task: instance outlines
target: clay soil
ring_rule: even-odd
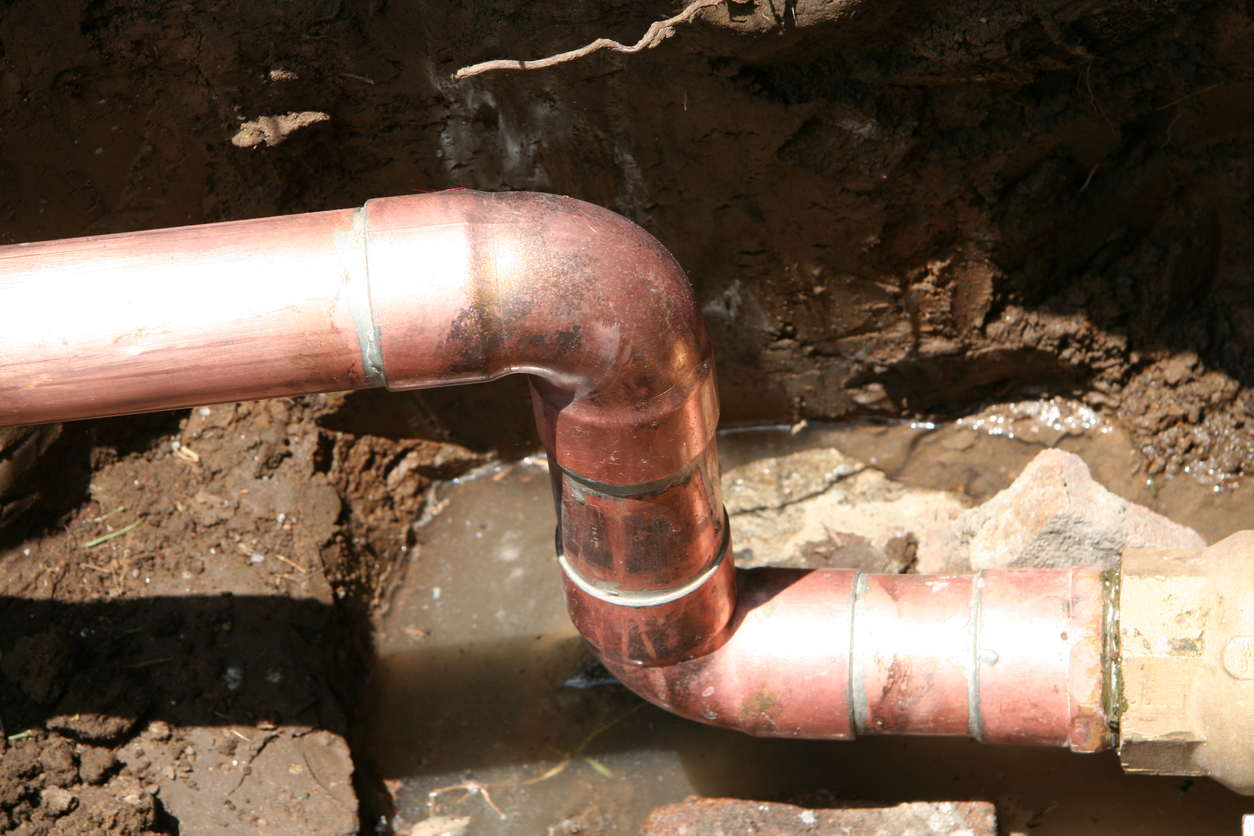
[[[1254,466],[1254,200],[1254,13],[1243,2],[894,2],[890,0],[732,0],[710,7],[655,49],[633,55],[602,53],[551,69],[451,79],[458,67],[496,57],[540,58],[607,36],[629,43],[682,6],[672,2],[458,2],[410,4],[384,0],[276,0],[270,3],[133,0],[0,0],[0,244],[345,207],[379,196],[458,187],[539,190],[575,195],[623,213],[659,237],[689,271],[717,346],[725,422],[773,423],[872,414],[888,418],[961,413],[988,401],[1058,393],[1083,398],[1121,423],[1139,445],[1144,474],[1203,479],[1234,490]],[[353,757],[359,689],[369,688],[370,621],[405,558],[429,482],[534,446],[524,385],[505,383],[421,394],[331,395],[0,432],[0,831],[22,833],[385,833],[387,788]],[[171,304],[195,304],[215,287],[171,285]]]

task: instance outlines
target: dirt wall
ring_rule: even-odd
[[[584,198],[626,214],[660,237],[690,272],[717,340],[726,418],[739,422],[951,409],[1021,390],[1080,390],[1136,427],[1153,469],[1202,460],[1221,474],[1237,473],[1251,458],[1242,388],[1249,380],[1254,318],[1249,290],[1251,69],[1250,11],[1241,3],[1064,3],[729,2],[708,8],[655,49],[630,56],[604,52],[551,69],[450,78],[463,65],[494,57],[538,58],[608,36],[630,43],[679,6],[673,3],[480,2],[419,4],[358,0],[248,4],[122,0],[7,0],[0,29],[0,241],[10,242],[349,206],[379,195],[458,187],[547,190]]]

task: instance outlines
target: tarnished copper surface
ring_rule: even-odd
[[[851,572],[759,571],[745,574],[738,600],[713,436],[718,414],[711,343],[683,272],[657,241],[629,221],[598,207],[550,194],[453,192],[373,200],[361,209],[0,248],[0,424],[36,423],[252,398],[383,385],[403,389],[480,381],[518,372],[530,375],[536,418],[551,461],[568,606],[575,623],[612,668],[650,699],[696,718],[761,734],[841,738],[854,731],[968,735],[1096,749],[1107,739],[1101,712],[1101,582],[1092,572],[989,572],[981,578],[855,575]],[[182,301],[181,286],[199,290],[195,305]]]
[[[372,201],[366,207],[371,296],[389,387],[399,389],[483,380],[518,371],[531,375],[535,414],[551,463],[569,610],[578,628],[601,654],[632,664],[667,664],[716,646],[735,604],[731,563],[677,599],[667,593],[702,579],[720,559],[727,541],[713,434],[718,414],[711,344],[684,273],[665,250],[643,230],[609,211],[567,198],[537,194],[488,195],[455,190],[410,200]],[[415,259],[414,252],[439,252],[434,260]]]
[[[640,668],[605,661],[606,667],[637,693],[657,705],[694,720],[765,736],[792,736],[814,738],[847,739],[853,737],[849,707],[849,641],[855,571],[760,569],[739,572],[740,599],[726,642],[715,652],[671,666]]]
[[[706,450],[716,428],[718,411],[710,341],[684,272],[665,249],[644,230],[608,210],[560,196],[529,193],[486,194],[463,190],[369,202],[366,207],[371,296],[390,388],[401,389],[484,380],[510,373],[532,374],[538,424],[547,449],[560,466],[587,479],[619,486],[646,483],[672,476]]]
[[[858,588],[853,635],[853,703],[857,732],[944,735],[966,735],[969,724],[969,683],[975,619],[972,609],[973,576],[861,575]]]
[[[736,597],[736,572],[729,556],[719,564],[707,579],[688,595],[656,605],[634,606],[611,603],[577,588],[568,573],[563,576],[568,611],[574,624],[581,634],[603,659],[630,666],[670,665],[716,650],[726,639]]]
[[[722,503],[717,453],[712,442],[705,452],[682,471],[647,488],[639,486],[624,487],[588,482],[557,467],[551,469],[559,520],[558,541],[571,616],[581,633],[601,654],[642,664],[669,664],[715,647],[735,603],[734,574],[730,557],[728,524]]]

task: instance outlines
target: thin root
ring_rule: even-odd
[[[487,786],[476,781],[471,780],[464,783],[435,789],[428,793],[428,806],[430,815],[434,817],[434,798],[440,794],[454,790],[464,790],[468,795],[480,795],[491,809],[503,820],[507,818],[506,814],[493,802],[489,795]],[[465,800],[464,796],[458,803]]]
[[[696,0],[677,15],[652,24],[642,38],[633,45],[626,45],[607,38],[600,38],[581,48],[533,61],[526,61],[514,59],[496,59],[464,67],[453,75],[454,79],[461,80],[482,73],[499,70],[530,70],[546,68],[578,59],[603,49],[630,54],[653,48],[675,34],[676,25],[690,22],[701,10],[721,5],[725,0]]]

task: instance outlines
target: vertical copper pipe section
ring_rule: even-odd
[[[371,299],[389,388],[402,389],[487,379],[514,372],[530,373],[536,419],[551,462],[559,523],[557,542],[570,614],[582,634],[606,657],[632,664],[667,664],[714,648],[734,608],[735,589],[714,439],[718,410],[711,345],[683,270],[656,240],[616,214],[575,200],[540,194],[488,195],[459,191],[426,196],[418,213],[405,201],[372,201],[366,208]],[[438,253],[435,264],[415,260],[414,252]]]
[[[726,642],[711,654],[671,666],[637,669],[607,661],[607,667],[644,698],[691,719],[768,736],[844,739],[860,734],[957,735],[991,742],[1062,746],[1084,752],[1102,749],[1111,743],[1102,705],[1104,582],[1099,567],[1062,570],[992,570],[973,576],[864,575],[848,570],[753,570],[740,573],[741,598]]]
[[[631,664],[664,664],[708,651],[721,642],[736,599],[714,440],[718,412],[711,344],[684,273],[657,240],[617,214],[576,200],[542,194],[454,192],[373,200],[360,209],[0,248],[0,424],[35,423],[244,399],[375,386],[404,389],[483,381],[513,373],[530,374],[536,418],[553,467],[562,563],[570,611],[579,629],[603,655]],[[195,306],[180,302],[179,286],[206,287]]]

